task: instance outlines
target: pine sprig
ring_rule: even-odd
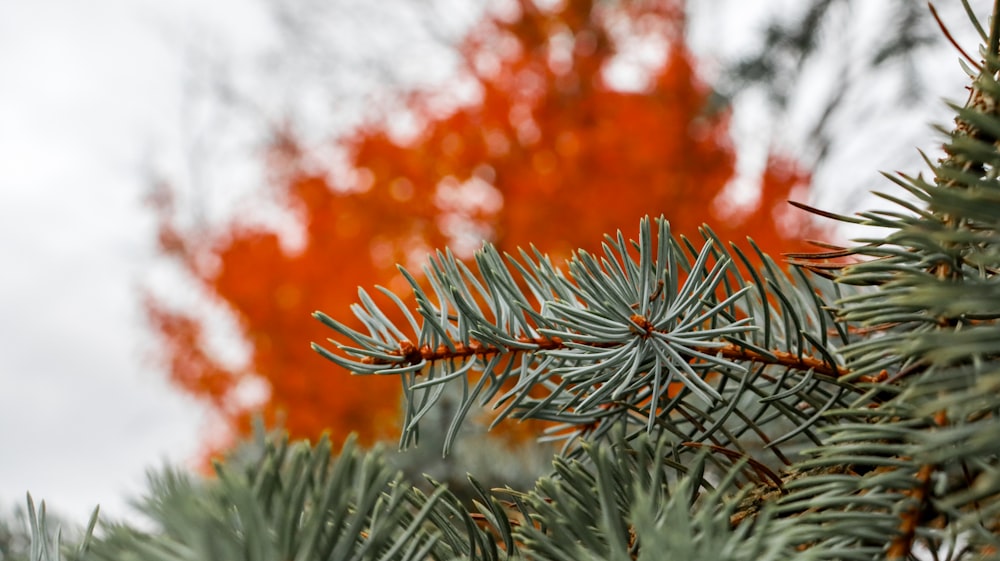
[[[956,109],[956,125],[944,147],[946,157],[930,164],[934,177],[887,176],[914,200],[882,194],[900,210],[860,213],[861,223],[885,229],[886,235],[867,239],[848,252],[862,259],[837,273],[839,283],[875,287],[840,300],[839,320],[857,323],[870,334],[840,349],[855,376],[885,373],[878,390],[889,395],[864,414],[865,422],[845,421],[825,426],[822,446],[806,451],[811,457],[796,467],[823,473],[788,483],[790,493],[779,501],[778,513],[798,516],[802,542],[824,559],[910,559],[920,547],[936,552],[951,551],[955,559],[1000,552],[998,509],[994,507],[1000,497],[1000,407],[996,361],[1000,358],[1000,330],[996,290],[1000,268],[1000,154],[998,150],[1000,82],[985,67],[996,68],[996,51],[983,50],[987,64],[978,65],[968,103]],[[857,408],[830,414],[860,415]]]
[[[790,559],[795,553],[793,546],[778,529],[787,522],[773,518],[769,509],[756,515],[755,525],[734,526],[733,520],[745,503],[745,493],[735,492],[740,474],[746,462],[736,461],[724,467],[719,478],[707,477],[709,457],[704,454],[695,455],[682,466],[664,460],[672,455],[665,439],[655,441],[640,435],[634,442],[584,446],[582,461],[556,459],[554,476],[541,479],[530,493],[498,492],[516,499],[521,513],[534,523],[518,525],[513,533],[524,557],[540,561],[583,560],[657,560],[666,558],[730,560]],[[698,506],[695,516],[691,515],[694,504]]]
[[[237,471],[217,464],[217,480],[198,484],[182,473],[167,472],[152,480],[152,494],[140,507],[159,526],[153,534],[125,526],[115,527],[94,547],[87,559],[98,561],[152,559],[163,561],[234,559],[264,559],[418,561],[463,558],[472,561],[494,561],[502,558],[493,540],[480,530],[458,500],[441,486],[428,496],[406,485],[399,473],[392,470],[378,451],[362,452],[349,440],[335,458],[328,440],[324,439],[312,447],[303,442],[290,446],[286,440],[268,442],[258,458]]]
[[[777,459],[788,462],[778,444],[800,435],[809,439],[825,408],[846,404],[846,394],[861,391],[845,380],[848,375],[829,332],[834,318],[816,293],[822,291],[802,274],[794,281],[763,256],[765,266],[750,283],[742,278],[737,260],[747,268],[753,262],[741,252],[726,253],[708,229],[701,249],[671,236],[665,219],[641,221],[638,241],[627,241],[621,233],[605,240],[602,256],[577,251],[564,273],[536,250],[502,257],[489,243],[475,256],[478,275],[448,252],[438,253],[424,270],[431,293],[409,274],[417,311],[416,317],[398,297],[390,300],[404,315],[410,334],[402,332],[363,290],[354,311],[369,331],[363,334],[319,312],[314,315],[348,341],[331,340],[343,354],[313,345],[323,356],[359,374],[400,375],[408,404],[402,442],[412,442],[421,418],[434,405],[446,382],[461,384],[464,397],[450,426],[446,449],[471,406],[492,404],[502,408],[497,418],[540,419],[559,423],[549,434],[573,445],[575,437],[600,438],[619,422],[634,427],[632,434],[669,432],[682,441],[705,442],[746,453],[742,435],[754,435],[758,446],[769,446]],[[789,430],[783,435],[763,428],[782,419]],[[834,331],[835,336],[846,338],[846,331]]]

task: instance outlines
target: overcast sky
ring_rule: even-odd
[[[255,2],[242,0],[185,1],[125,0],[16,0],[0,2],[0,504],[22,504],[26,490],[78,522],[98,503],[112,514],[124,514],[123,497],[143,488],[145,468],[168,462],[183,463],[197,454],[199,429],[206,420],[201,407],[168,387],[162,374],[149,367],[151,345],[139,306],[138,291],[153,255],[152,221],[142,202],[146,187],[142,180],[148,153],[175,143],[181,96],[181,58],[175,47],[189,28],[209,29],[236,42],[253,36]]]
[[[0,0],[0,507],[23,503],[25,490],[80,524],[98,502],[112,517],[126,514],[125,498],[142,490],[145,470],[167,462],[183,464],[198,454],[199,432],[209,420],[203,408],[171,388],[148,360],[152,345],[139,305],[139,288],[148,282],[153,261],[154,225],[143,203],[148,162],[169,162],[184,141],[178,128],[184,94],[184,57],[179,46],[188,38],[209,35],[235,52],[251,52],[270,35],[265,18],[256,0],[87,0]],[[934,96],[961,97],[961,77],[952,51],[933,61]],[[915,137],[927,140],[926,123],[937,118],[932,115],[907,125]],[[866,168],[871,176],[885,163],[879,161]],[[753,128],[752,120],[739,126]]]

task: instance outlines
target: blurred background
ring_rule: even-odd
[[[818,223],[784,203],[788,197],[842,214],[879,204],[867,191],[888,186],[877,171],[920,171],[919,147],[935,157],[936,135],[928,125],[949,118],[942,98],[963,101],[966,78],[926,4],[914,1],[554,0],[218,0],[214,2],[137,0],[0,1],[0,500],[3,511],[21,504],[26,490],[75,523],[83,523],[96,503],[111,517],[129,516],[127,500],[143,492],[145,470],[169,464],[203,471],[208,457],[232,449],[249,433],[254,415],[299,437],[356,432],[366,444],[398,436],[399,394],[397,381],[350,378],[308,349],[329,334],[308,315],[317,308],[346,321],[360,285],[405,289],[394,263],[418,270],[428,251],[448,245],[465,258],[486,239],[509,252],[533,242],[558,261],[578,247],[595,249],[606,231],[635,235],[640,216],[665,214],[677,233],[694,236],[705,221],[725,240],[750,237],[771,254],[804,249],[806,237],[841,242],[865,234]],[[938,12],[958,44],[975,54],[979,39],[958,1],[947,1]],[[537,427],[515,426],[496,435],[505,447],[532,440]],[[985,15],[989,1],[970,2]]]

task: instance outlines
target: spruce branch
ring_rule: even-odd
[[[51,525],[53,521],[47,515],[45,501],[41,502],[37,510],[31,493],[26,494],[26,519],[30,534],[30,547],[25,561],[61,561],[63,557],[63,528],[60,524],[54,530]],[[87,527],[78,538],[77,545],[68,551],[70,559],[81,559],[88,553],[98,521],[99,508],[95,508],[90,517]],[[17,551],[11,552],[0,551],[0,559],[7,559],[6,554],[10,553],[13,559],[20,559]]]
[[[361,333],[318,311],[314,316],[345,338],[344,342],[331,339],[341,353],[313,345],[323,356],[361,375],[400,375],[408,402],[402,443],[413,442],[420,419],[434,404],[446,382],[461,384],[464,397],[449,429],[445,452],[468,410],[477,403],[501,408],[496,423],[508,417],[556,422],[548,437],[576,446],[575,437],[603,438],[611,427],[623,422],[637,432],[669,433],[682,442],[701,442],[746,453],[745,435],[770,450],[780,462],[789,462],[778,444],[803,438],[817,443],[813,427],[823,423],[823,410],[847,405],[847,396],[863,393],[843,364],[837,347],[850,339],[849,331],[836,327],[823,290],[838,290],[834,284],[800,274],[791,278],[757,250],[762,269],[736,247],[730,254],[706,227],[702,249],[671,236],[667,221],[643,219],[637,241],[627,241],[622,233],[605,239],[602,256],[579,251],[570,260],[565,274],[537,250],[521,252],[521,260],[499,254],[489,243],[474,257],[478,275],[448,252],[439,252],[424,270],[430,293],[408,273],[416,305],[415,314],[399,298],[380,288],[406,320],[397,326],[363,289],[353,312],[369,330]],[[785,426],[783,433],[766,429],[764,425]],[[749,269],[752,281],[744,280],[741,269]]]
[[[753,525],[734,526],[732,520],[743,504],[745,492],[737,492],[739,475],[746,462],[735,460],[724,467],[719,478],[709,477],[708,456],[700,452],[682,466],[666,460],[671,457],[671,447],[665,439],[653,440],[642,434],[633,442],[620,441],[584,446],[581,461],[556,458],[554,476],[541,479],[528,494],[501,489],[497,494],[515,499],[519,511],[535,523],[518,525],[513,532],[526,558],[542,561],[573,560],[657,560],[666,558],[735,560],[788,559],[795,555],[794,547],[780,529],[789,522],[774,518],[769,508],[758,513]]]
[[[152,559],[164,561],[232,559],[275,559],[412,561],[466,559],[473,561],[495,561],[503,559],[492,538],[479,529],[459,501],[441,485],[428,495],[407,486],[399,473],[391,470],[378,450],[361,452],[350,439],[335,457],[328,439],[311,446],[306,443],[289,444],[286,440],[269,440],[259,458],[238,469],[217,463],[217,480],[197,483],[182,473],[168,471],[153,478],[150,496],[139,506],[158,527],[151,533],[127,526],[112,527],[85,559],[98,561]]]
[[[889,398],[873,403],[864,422],[840,422],[824,427],[824,445],[805,452],[812,456],[795,468],[827,470],[848,465],[848,472],[800,479],[788,484],[789,494],[778,499],[778,513],[798,516],[803,543],[827,559],[912,559],[920,547],[934,552],[951,550],[953,559],[992,554],[999,550],[997,501],[1000,496],[1000,427],[996,361],[1000,358],[1000,331],[996,289],[1000,264],[1000,172],[1000,111],[1000,86],[995,75],[998,22],[994,19],[981,64],[972,64],[973,86],[965,106],[952,106],[957,118],[944,146],[945,157],[936,162],[926,158],[934,178],[901,174],[887,177],[911,198],[879,194],[900,210],[859,213],[860,223],[885,229],[886,235],[863,240],[842,254],[855,260],[827,270],[839,283],[873,287],[838,301],[838,319],[858,324],[868,335],[840,349],[853,376],[878,375]],[[809,267],[809,256],[799,255],[795,259]]]

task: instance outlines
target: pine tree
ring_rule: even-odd
[[[407,487],[378,451],[362,451],[349,441],[335,455],[326,439],[316,444],[264,440],[259,458],[217,464],[217,480],[202,482],[172,471],[155,477],[143,507],[157,526],[152,531],[117,525],[74,554],[81,559],[215,560],[220,559],[529,559],[533,560],[1000,559],[1000,275],[1000,6],[998,1],[983,36],[982,61],[966,60],[973,83],[938,160],[926,159],[933,175],[886,175],[900,191],[880,194],[897,209],[842,216],[813,211],[841,221],[881,228],[884,235],[820,253],[793,255],[790,273],[751,245],[726,244],[705,227],[699,240],[674,236],[663,219],[643,219],[634,241],[622,233],[607,237],[601,253],[577,252],[563,269],[535,250],[506,256],[487,244],[469,267],[444,250],[425,269],[430,289],[413,280],[416,310],[390,291],[362,292],[355,313],[368,328],[361,333],[322,313],[315,315],[336,333],[333,345],[314,346],[325,357],[360,374],[398,377],[407,400],[402,444],[417,444],[421,421],[450,383],[463,395],[444,444],[478,403],[499,403],[498,423],[537,418],[558,423],[546,437],[564,443],[551,472],[531,489],[477,489],[478,500],[471,510],[443,486],[426,493]],[[388,308],[399,308],[403,322],[388,321]]]

